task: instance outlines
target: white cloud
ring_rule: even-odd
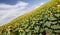
[[[26,10],[26,5],[27,7],[29,3],[23,2],[21,1],[19,2],[15,5],[7,5],[9,4],[0,3],[0,25],[2,25],[6,23],[7,23],[12,20],[18,16],[19,16],[29,11],[34,9],[35,8],[36,8],[44,3],[39,3],[32,6]]]
[[[41,3],[37,3],[37,4],[32,6],[31,9],[37,8],[44,4],[42,1]]]
[[[22,6],[22,7],[28,5],[28,3],[20,1],[21,2],[19,2],[15,5],[10,5],[2,3],[0,3],[0,8],[10,9],[14,9]]]
[[[20,1],[21,2],[19,2],[15,5],[10,5],[2,3],[0,3],[0,25],[2,25],[6,23],[14,18],[20,14],[22,14],[23,10],[25,10],[25,9],[28,4],[28,3]]]
[[[43,5],[44,3],[43,2],[39,5]]]

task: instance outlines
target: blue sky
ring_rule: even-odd
[[[49,1],[50,0],[0,0],[0,25],[3,25],[9,22],[19,16],[24,14],[25,13],[26,13],[34,9],[34,8],[38,8],[36,7],[40,6]]]
[[[47,2],[49,0],[0,0],[0,3],[4,3],[12,5],[16,4],[18,1],[28,2],[27,3],[33,4],[41,2]]]

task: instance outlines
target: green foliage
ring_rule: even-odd
[[[45,4],[37,8],[29,13],[23,15],[10,22],[7,24],[0,27],[0,35],[60,35],[60,1],[58,0],[50,0],[52,1],[48,2]]]

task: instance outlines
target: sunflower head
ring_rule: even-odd
[[[13,31],[13,27],[12,26],[8,26],[8,29],[11,33]]]

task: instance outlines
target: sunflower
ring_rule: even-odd
[[[8,26],[9,33],[10,32],[14,31],[13,30],[13,27],[12,26]]]

